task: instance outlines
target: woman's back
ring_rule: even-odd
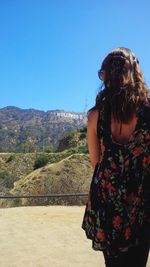
[[[88,221],[90,217],[90,222],[89,224],[86,218],[83,225],[88,237],[93,239],[93,248],[97,250],[101,250],[105,249],[111,255],[117,253],[117,251],[123,251],[128,248],[129,244],[133,246],[142,242],[149,235],[150,237],[150,214],[149,210],[150,198],[150,105],[142,106],[138,114],[134,129],[132,132],[132,138],[130,137],[125,144],[119,144],[111,138],[111,128],[109,114],[107,114],[107,122],[102,111],[99,112],[97,133],[100,138],[100,149],[101,153],[100,157],[100,161],[96,169],[96,174],[93,178],[90,191],[90,196],[87,207],[88,211]],[[93,222],[93,211],[96,213],[97,222]],[[94,226],[91,227],[92,220]]]
[[[143,81],[142,75],[139,68],[138,61],[130,51],[131,50],[121,48],[109,54],[103,62],[100,74],[104,80],[105,88],[97,97],[95,107],[90,110],[88,117],[88,144],[91,161],[95,167],[90,189],[84,217],[82,227],[85,231],[88,238],[92,239],[92,245],[94,250],[103,250],[108,257],[116,257],[131,247],[138,246],[146,241],[150,241],[150,106],[147,88]]]
[[[133,134],[136,127],[137,121],[137,117],[135,114],[132,119],[127,123],[121,123],[116,120],[115,119],[112,115],[111,118],[111,133],[113,141],[120,144],[125,144],[129,141]]]

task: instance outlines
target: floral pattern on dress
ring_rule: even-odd
[[[100,137],[101,156],[101,160],[96,166],[93,174],[82,224],[82,227],[86,234],[87,238],[92,239],[92,246],[94,250],[104,250],[109,257],[116,256],[123,251],[127,251],[130,246],[135,246],[142,242],[148,237],[150,241],[150,105],[149,104],[140,108],[138,115],[138,121],[134,132],[127,144],[123,145],[115,143],[112,139],[110,125],[110,116],[107,123],[102,110],[99,113],[98,126],[97,130]]]

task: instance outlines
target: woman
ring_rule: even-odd
[[[104,89],[97,95],[95,106],[88,112],[88,145],[91,162],[94,172],[89,192],[88,200],[83,219],[82,226],[88,238],[92,240],[92,245],[93,249],[103,251],[106,267],[145,267],[148,258],[150,238],[150,105],[147,86],[144,83],[138,60],[133,53],[133,52],[126,48],[117,48],[108,54],[104,60],[98,74],[104,85]]]

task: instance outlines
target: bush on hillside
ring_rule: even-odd
[[[40,168],[44,166],[48,163],[49,159],[48,155],[44,154],[40,154],[36,159],[33,167],[34,170]]]
[[[8,163],[15,159],[15,154],[11,154],[6,161],[6,163]]]
[[[80,131],[78,132],[82,133],[86,133],[87,131],[87,127],[84,127],[78,130]]]
[[[48,147],[47,145],[44,151],[47,153],[52,153],[54,150],[54,146],[50,145]]]
[[[6,170],[0,170],[0,189],[5,188],[12,188],[14,183],[15,180],[16,182],[16,176],[12,174]]]
[[[86,133],[81,133],[80,136],[80,140],[87,138],[86,137]]]
[[[85,145],[83,145],[69,149],[67,150],[71,153],[69,154],[87,154],[88,153],[88,149],[87,144]]]

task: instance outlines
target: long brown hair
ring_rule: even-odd
[[[140,68],[138,60],[134,54],[130,49],[121,47],[122,48],[117,48],[108,54],[102,63],[101,68],[98,73],[99,78],[103,80],[104,89],[99,92],[96,98],[96,104],[91,110],[104,108],[104,110],[107,106],[109,110],[117,121],[123,123],[127,123],[131,120],[133,116],[137,111],[140,105],[146,103],[148,100],[148,88],[144,81]]]

